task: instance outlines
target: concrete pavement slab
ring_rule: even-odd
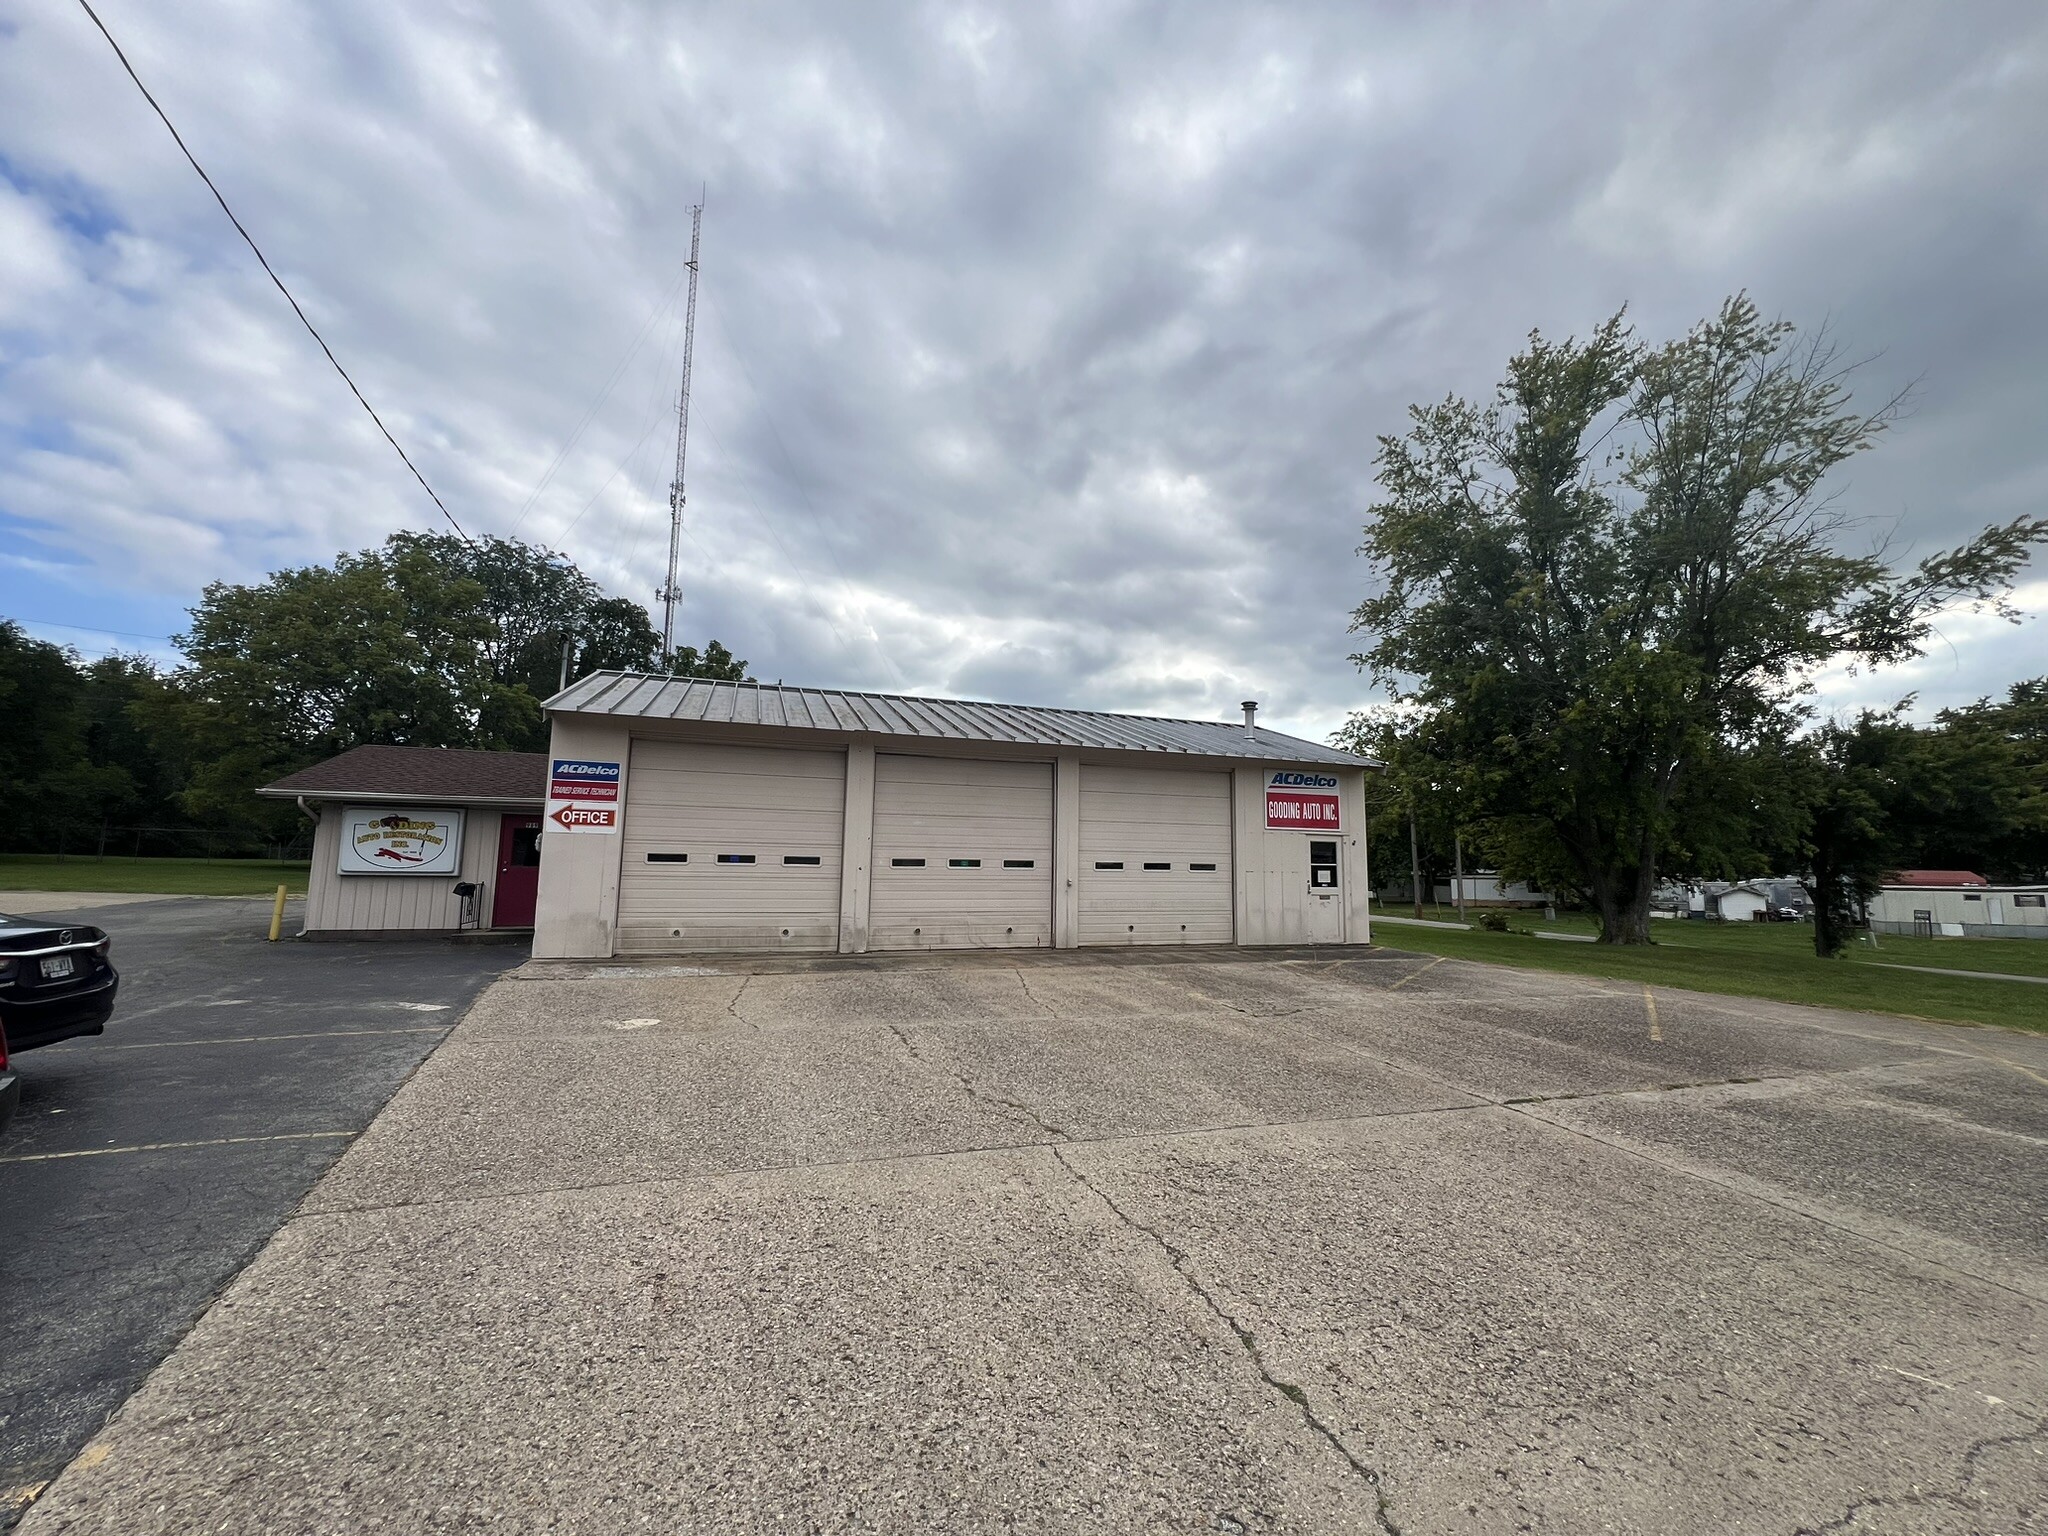
[[[1098,1139],[1210,1127],[1422,1111],[1475,1103],[1474,1097],[1427,1078],[1370,1059],[1277,1016],[1220,1013],[1038,1020],[1023,1029],[1011,1021],[907,1025],[900,1031],[920,1061],[947,1071],[978,1096],[1025,1109],[1050,1139]]]
[[[265,1253],[21,1528],[26,1536],[252,1530],[275,1534],[511,1528],[570,1532],[949,1531],[1359,1532],[1376,1530],[1374,1486],[1261,1377],[1235,1335],[1178,1281],[1150,1241],[1135,1237],[1042,1149],[904,1164],[743,1175],[724,1180],[302,1219]]]
[[[307,1201],[302,1213],[36,1511],[32,1534],[252,1526],[289,1532],[394,1529],[1485,1531],[1956,1533],[2037,1529],[2048,1450],[2042,1252],[2040,1154],[2048,1058],[2020,1036],[1660,992],[1655,1024],[1639,990],[1424,960],[1133,961],[1111,961],[743,967],[744,975],[520,973],[492,990]]]
[[[1936,1059],[1934,1042],[1923,1027],[1919,1039],[1899,1040],[1750,1025],[1668,999],[1658,1003],[1654,1020],[1640,991],[1510,999],[1488,996],[1466,1000],[1397,993],[1341,1008],[1305,1011],[1290,1022],[1498,1100],[1602,1093]]]
[[[1983,1255],[1972,1266],[2048,1298],[2048,1220],[2042,1208],[2040,1180],[2048,1165],[2048,1137],[2011,1127],[2014,1121],[2039,1123],[2046,1096],[1992,1063],[1951,1061],[1907,1075],[1880,1071],[1726,1086],[1681,1094],[1628,1095],[1544,1105],[1545,1117],[1680,1164],[1725,1169],[1781,1193],[1891,1225],[1901,1242],[1925,1249],[1928,1234]]]
[[[667,1025],[524,1044],[463,1025],[308,1202],[311,1209],[333,1209],[815,1163],[867,1160],[1082,1137],[1146,1134],[1163,1130],[1420,1110],[1474,1102],[1470,1096],[1289,1028],[1291,1021],[1221,1012],[1121,1020],[912,1018],[908,1023],[743,1027],[727,1016],[724,1029]]]
[[[585,1041],[451,1043],[420,1068],[392,1108],[361,1137],[307,1202],[307,1209],[327,1210],[672,1178],[749,1169],[898,1158],[966,1148],[1015,1146],[1046,1139],[1028,1112],[966,1095],[949,1073],[914,1060],[888,1026],[870,1022],[823,1028],[665,1035],[654,1029]]]
[[[2048,1515],[2038,1452],[2048,1448],[2042,1307],[1999,1286],[1869,1245],[1831,1228],[1499,1109],[1072,1147],[1059,1153],[1252,1340],[1268,1373],[1295,1386],[1359,1461],[1380,1472],[1391,1518],[1406,1531],[1700,1532],[1821,1530],[1864,1504],[1863,1529],[1953,1533],[2034,1530]],[[1993,1478],[1979,1460],[1981,1448],[2004,1443],[2032,1476]],[[1876,1517],[1871,1499],[1912,1509],[1904,1523]]]

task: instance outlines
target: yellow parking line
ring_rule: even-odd
[[[157,1151],[193,1149],[216,1146],[322,1139],[351,1138],[357,1133],[353,1131],[326,1131],[322,1132],[288,1133],[265,1136],[249,1136],[92,1149],[55,1153],[0,1156],[0,1164],[27,1163]]]
[[[1989,1053],[1971,1051],[1970,1054],[1978,1055],[1982,1059],[1989,1060],[2006,1066],[2029,1077],[2048,1087],[2048,1078],[2028,1067],[2004,1057]]]
[[[1649,1039],[1653,1042],[1662,1042],[1663,1038],[1654,997],[1650,987],[1646,984],[1642,989],[1649,1022]]]
[[[1388,988],[1389,992],[1396,990],[1443,962],[1447,957],[1439,956],[1428,964],[1398,981]]]

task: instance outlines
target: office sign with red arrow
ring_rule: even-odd
[[[619,826],[619,808],[614,805],[593,805],[571,801],[551,804],[547,813],[547,821],[567,832],[588,833],[617,833]]]

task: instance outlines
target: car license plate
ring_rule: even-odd
[[[43,959],[41,963],[41,971],[44,979],[55,979],[73,975],[75,968],[75,962],[73,957],[67,955]]]

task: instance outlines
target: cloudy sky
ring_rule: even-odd
[[[683,638],[722,637],[767,678],[1223,718],[1257,696],[1271,724],[1321,736],[1368,696],[1345,624],[1369,577],[1356,553],[1377,433],[1400,430],[1408,402],[1487,391],[1526,331],[1581,332],[1625,302],[1646,335],[1675,334],[1736,289],[1867,354],[1870,396],[1919,381],[1911,419],[1841,477],[1847,504],[1909,556],[2048,504],[2048,7],[2010,3],[1117,4],[956,5],[504,3],[97,0],[102,16],[328,339],[465,527],[559,546],[612,589],[650,602],[661,575],[689,204],[708,187],[684,567]],[[73,0],[0,0],[0,612],[85,651],[167,648],[198,588],[363,546],[438,516],[306,337]],[[1963,701],[2048,670],[2048,626],[1955,616],[1923,663],[1871,677],[1830,676],[1828,702]],[[2036,565],[2021,600],[2048,609],[2048,566]]]

